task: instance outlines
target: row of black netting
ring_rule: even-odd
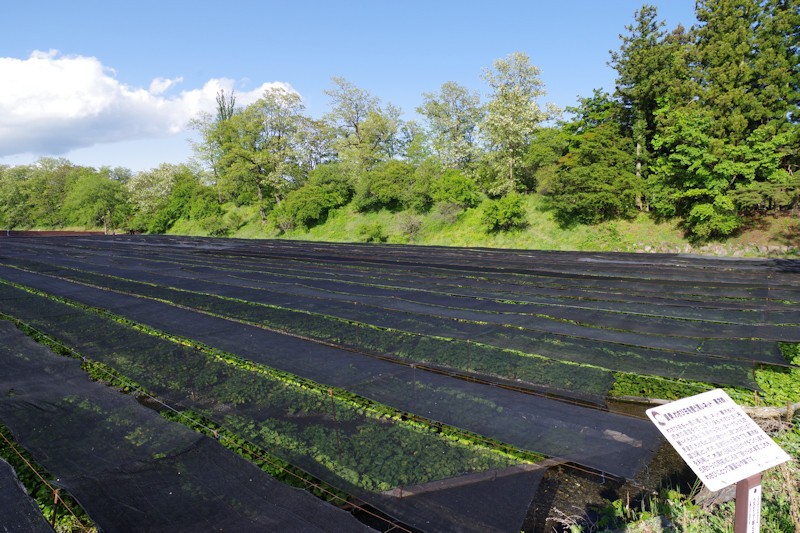
[[[13,468],[5,460],[0,459],[0,527],[7,532],[29,532],[33,533],[53,531],[37,507],[35,502],[29,496],[17,477]]]
[[[97,238],[71,239],[78,245],[84,244],[89,248],[118,249],[119,243],[133,249],[146,248],[152,252],[182,252],[259,261],[273,258],[318,264],[335,264],[345,266],[376,266],[437,269],[441,271],[461,270],[465,272],[496,273],[518,273],[569,280],[573,279],[598,281],[627,279],[633,282],[664,284],[669,286],[698,287],[719,284],[736,287],[751,288],[760,284],[765,269],[770,269],[778,277],[786,275],[786,281],[796,288],[798,281],[790,276],[797,271],[797,262],[792,260],[718,258],[675,254],[645,254],[566,252],[440,247],[435,246],[381,245],[377,254],[376,246],[275,240],[267,241],[197,238],[192,237],[123,236],[101,241]]]
[[[463,296],[508,298],[540,303],[544,305],[566,305],[580,301],[583,305],[619,311],[659,316],[663,313],[685,319],[697,316],[705,320],[723,320],[736,323],[736,311],[745,323],[752,323],[761,317],[753,313],[765,311],[796,318],[791,312],[800,310],[798,287],[790,273],[782,273],[779,262],[740,262],[727,268],[704,268],[706,276],[723,280],[701,282],[686,280],[674,283],[665,278],[647,277],[644,271],[639,279],[627,278],[621,274],[614,278],[595,279],[593,265],[583,265],[583,276],[568,279],[573,285],[565,286],[560,277],[536,275],[499,275],[490,271],[465,273],[457,267],[432,273],[423,265],[390,269],[375,264],[355,268],[337,263],[311,263],[294,261],[290,258],[254,258],[233,260],[223,251],[212,257],[199,243],[194,251],[186,246],[167,249],[157,246],[120,247],[119,243],[111,242],[92,247],[54,248],[53,256],[58,257],[73,255],[82,261],[107,260],[116,266],[139,266],[152,269],[154,261],[159,271],[173,272],[189,266],[211,266],[219,274],[225,274],[229,270],[268,273],[277,281],[290,282],[294,279],[317,281],[336,281],[346,290],[355,286],[425,290],[446,296],[455,289],[461,291]],[[752,272],[751,279],[745,283],[730,280],[741,270]],[[293,243],[297,255],[302,253],[302,245]],[[684,264],[672,269],[679,273],[687,269]],[[718,316],[714,314],[717,309],[730,312]],[[42,255],[41,247],[36,245],[34,254]],[[382,249],[380,258],[387,254]]]
[[[796,296],[798,286],[787,261],[773,260],[726,260],[658,255],[653,259],[641,254],[578,254],[562,252],[541,252],[493,250],[505,267],[516,263],[541,268],[513,274],[505,272],[510,268],[497,268],[474,250],[427,247],[381,247],[379,255],[368,246],[272,241],[217,241],[194,239],[181,243],[175,238],[126,238],[122,240],[101,242],[94,240],[81,241],[74,248],[79,255],[82,250],[90,250],[92,254],[113,251],[113,255],[142,258],[147,257],[161,259],[175,258],[216,265],[270,265],[270,270],[288,269],[293,273],[298,269],[322,274],[331,273],[339,279],[378,278],[382,280],[422,282],[433,285],[455,279],[461,284],[478,284],[483,290],[494,285],[512,285],[521,290],[532,288],[537,291],[550,287],[561,291],[586,289],[594,294],[670,297],[681,295],[692,300],[757,299],[775,293],[782,301],[783,291]],[[448,264],[438,264],[442,255],[458,253],[461,259]],[[764,284],[766,271],[775,282],[771,287]],[[119,244],[127,245],[121,251]]]
[[[753,387],[752,372],[753,363],[786,364],[775,340],[791,341],[797,339],[798,328],[793,324],[764,323],[751,325],[721,323],[708,319],[703,321],[673,320],[634,314],[588,312],[580,307],[560,308],[569,318],[516,313],[487,311],[422,303],[420,296],[436,296],[416,291],[402,296],[374,295],[383,289],[368,286],[360,293],[347,293],[341,290],[301,294],[309,285],[286,284],[265,286],[257,279],[232,276],[212,278],[208,273],[181,270],[180,275],[168,275],[159,270],[82,263],[77,260],[61,259],[62,268],[28,259],[22,266],[33,270],[126,293],[166,300],[178,305],[255,323],[272,329],[357,350],[365,350],[410,361],[542,386],[565,386],[556,379],[563,362],[587,364],[605,369],[715,382],[721,384]],[[494,300],[474,300],[470,302],[506,305]],[[761,313],[760,320],[775,319],[774,313]],[[550,372],[543,366],[543,358],[556,371]],[[585,395],[588,389],[572,386]],[[598,373],[580,368],[578,372]]]
[[[476,446],[474,439],[466,443],[424,425],[370,410],[331,389],[329,393],[232,366],[200,351],[149,335],[92,313],[0,284],[0,311],[53,336],[84,355],[107,364],[169,402],[194,409],[285,460],[423,530],[515,530],[523,520],[544,469],[533,462],[495,451],[491,446]],[[648,422],[551,400],[456,380],[313,344],[276,345],[283,337],[250,326],[220,323],[222,319],[200,315],[205,321],[194,322],[186,311],[162,304],[162,314],[152,302],[126,302],[136,311],[165,326],[214,343],[256,361],[272,363],[276,355],[286,361],[294,357],[294,372],[412,413],[548,455],[615,475],[632,477],[642,470],[660,441]],[[136,300],[86,287],[77,297],[92,303],[92,297]]]
[[[221,446],[218,442],[165,419],[128,396],[90,380],[76,359],[61,357],[27,337],[9,322],[0,321],[0,422],[13,432],[15,443],[25,448],[53,476],[55,485],[70,492],[102,531],[355,531],[368,529],[350,515],[304,491],[288,487]],[[0,514],[4,531],[52,531],[30,502],[17,503],[19,487],[9,487],[5,468],[0,470]]]
[[[270,274],[215,269],[210,267],[188,267],[160,268],[156,271],[152,265],[137,268],[130,265],[101,265],[82,259],[59,259],[58,264],[72,269],[134,279],[167,287],[175,286],[189,290],[239,298],[288,307],[295,305],[304,309],[327,311],[322,306],[333,302],[357,304],[376,313],[388,310],[459,320],[511,325],[538,331],[548,331],[592,338],[606,334],[609,339],[625,340],[622,334],[641,332],[656,336],[671,336],[681,339],[737,339],[746,336],[774,340],[791,340],[791,328],[758,323],[742,324],[720,322],[707,317],[703,320],[674,319],[637,313],[593,309],[583,303],[568,305],[510,303],[494,300],[453,296],[426,291],[389,289],[378,286],[358,286],[331,281],[305,278],[275,278]],[[14,261],[38,272],[76,276],[51,264],[30,260],[24,263],[18,258]],[[764,319],[763,315],[751,317]]]
[[[70,306],[0,283],[0,312],[29,324],[91,358],[102,361],[167,400],[191,408],[327,482],[361,498],[409,525],[424,530],[518,530],[545,469],[540,461],[474,444],[485,437],[571,465],[626,479],[640,474],[661,442],[648,422],[574,404],[568,400],[603,404],[616,372],[681,378],[754,388],[753,371],[757,364],[785,364],[777,342],[800,342],[800,287],[794,262],[762,260],[736,261],[679,256],[647,256],[352,245],[128,236],[112,238],[6,240],[0,252],[0,279],[112,313],[127,319],[314,382],[288,385],[286,375],[246,371],[209,355],[135,330],[92,311]]]

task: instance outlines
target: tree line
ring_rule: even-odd
[[[284,231],[321,224],[331,210],[350,204],[357,212],[383,209],[425,211],[436,205],[466,210],[482,203],[487,230],[498,231],[525,224],[519,195],[539,194],[561,225],[590,224],[647,213],[658,219],[679,219],[689,238],[702,239],[729,236],[751,219],[767,213],[798,208],[800,198],[800,0],[702,0],[696,3],[696,26],[667,29],[651,4],[638,9],[608,61],[618,74],[613,92],[598,89],[564,111],[538,102],[546,94],[539,70],[522,51],[497,60],[481,74],[490,91],[484,96],[457,83],[446,81],[436,92],[424,93],[416,110],[421,121],[403,120],[401,110],[340,77],[332,77],[329,112],[320,118],[308,117],[299,94],[280,88],[269,89],[253,104],[238,107],[235,93],[218,92],[216,112],[199,114],[190,124],[198,133],[194,164],[168,165],[135,174],[125,169],[77,167],[64,160],[42,159],[35,165],[0,168],[0,224],[11,227],[83,224],[155,232],[167,231],[181,217],[198,221],[210,234],[223,235],[242,222],[225,215],[225,205],[255,205],[262,223]]]

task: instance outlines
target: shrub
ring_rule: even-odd
[[[348,203],[352,198],[354,191],[350,180],[344,171],[338,163],[329,163],[316,166],[309,174],[307,184],[319,187],[324,191],[325,197],[325,202],[329,209],[339,207]]]
[[[347,178],[340,173],[337,165],[330,164],[319,166],[310,173],[308,182],[303,186],[289,193],[283,202],[273,209],[272,218],[274,225],[285,232],[298,227],[308,228],[324,221],[330,210],[346,204],[352,196],[353,191]]]
[[[328,211],[331,207],[331,202],[324,189],[315,185],[308,184],[290,193],[282,203],[282,207],[291,218],[296,225],[304,227],[310,227],[324,220]]]
[[[357,231],[357,235],[360,241],[365,242],[385,242],[388,237],[385,232],[383,225],[378,222],[372,223],[365,223],[360,226]]]
[[[495,200],[488,200],[484,202],[484,207],[482,221],[488,232],[506,231],[516,228],[524,228],[527,224],[527,219],[522,200],[522,196],[516,193],[512,193]]]
[[[275,207],[270,214],[270,218],[273,224],[282,232],[288,232],[296,227],[295,220],[293,215],[290,211],[287,201],[285,201]]]
[[[430,195],[433,201],[439,203],[447,203],[456,204],[464,208],[474,207],[478,202],[480,198],[478,186],[475,181],[467,177],[460,170],[449,170],[440,177],[432,182],[430,189]]]
[[[422,227],[422,219],[420,216],[408,213],[406,213],[401,215],[398,221],[398,228],[401,233],[408,236],[410,239],[414,239],[419,233]]]
[[[229,228],[233,231],[240,229],[246,222],[245,217],[238,211],[234,210],[227,213],[226,217],[226,223]]]
[[[464,209],[461,205],[454,203],[447,202],[443,203],[437,204],[435,210],[435,219],[445,224],[454,224]]]
[[[225,222],[222,216],[214,215],[200,220],[200,226],[207,232],[209,236],[216,237],[222,237],[230,235],[231,230],[230,226]]]
[[[430,203],[430,196],[428,192],[428,180],[423,176],[416,174],[411,166],[407,163],[395,160],[390,160],[361,176],[357,186],[353,204],[357,211],[364,212],[383,208],[395,211],[410,208],[420,211],[426,210]]]

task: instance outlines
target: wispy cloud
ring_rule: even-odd
[[[189,121],[201,111],[214,112],[218,90],[224,90],[230,94],[235,88],[234,80],[222,78],[208,80],[203,86],[177,92],[177,88],[183,81],[182,77],[153,79],[148,88],[131,87],[120,82],[114,70],[105,66],[96,57],[60,55],[56,50],[34,52],[26,59],[0,57],[0,130],[0,157],[23,153],[59,155],[74,149],[105,143],[170,136],[185,130]],[[236,91],[237,104],[246,105],[258,99],[268,87],[281,87],[293,90],[287,83],[269,82],[249,91]]]

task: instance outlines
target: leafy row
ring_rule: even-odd
[[[378,491],[410,483],[419,483],[467,472],[506,467],[521,461],[470,440],[468,435],[453,430],[457,438],[443,435],[438,428],[405,421],[402,412],[387,416],[388,407],[376,412],[374,403],[362,402],[354,395],[342,396],[342,392],[293,379],[280,379],[267,369],[253,373],[254,363],[242,362],[237,366],[197,349],[186,347],[146,334],[136,334],[129,328],[105,318],[76,309],[67,319],[37,319],[37,308],[51,303],[16,299],[14,311],[22,320],[59,338],[59,342],[106,364],[169,401],[190,407],[224,425],[233,424],[255,442],[265,446],[293,464],[301,463],[344,486]],[[261,432],[259,428],[279,424],[280,433]],[[392,441],[402,446],[388,446],[385,437],[387,427]],[[358,479],[352,475],[355,465],[359,473]]]

